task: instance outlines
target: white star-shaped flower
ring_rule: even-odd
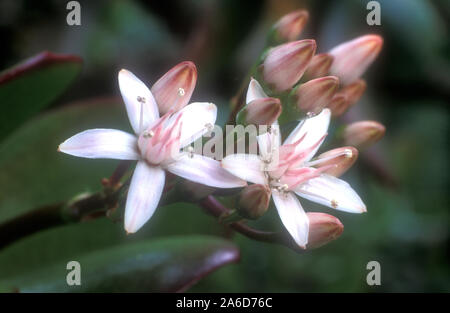
[[[333,166],[328,157],[311,161],[326,136],[331,114],[329,109],[324,109],[320,114],[302,121],[298,125],[281,146],[281,138],[277,123],[273,124],[270,131],[258,136],[259,155],[251,154],[236,154],[225,157],[222,161],[222,166],[231,173],[251,183],[265,185],[270,189],[276,207],[281,220],[284,225],[297,244],[304,248],[308,242],[309,220],[296,195],[338,210],[354,213],[361,213],[366,211],[366,207],[358,195],[345,181],[324,173]],[[247,103],[255,99],[268,97],[257,81],[252,78],[247,94]],[[340,156],[333,154],[333,159]]]

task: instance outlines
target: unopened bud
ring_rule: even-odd
[[[324,173],[338,177],[348,170],[355,162],[358,157],[358,151],[356,148],[349,146],[345,147],[342,147],[330,150],[318,156],[317,161],[320,165],[322,167],[330,165],[335,165],[331,167],[323,172]]]
[[[278,118],[282,111],[282,106],[280,100],[277,98],[259,98],[252,101],[245,106],[238,114],[236,119],[239,124],[247,125],[251,124],[258,125],[270,125],[274,123]]]
[[[331,100],[337,89],[339,85],[339,81],[337,77],[331,76],[327,76],[315,79],[314,79],[302,84],[295,89],[292,94],[295,100],[296,106],[298,109],[305,112],[317,114],[321,112],[323,108],[327,106]]]
[[[348,107],[348,101],[345,95],[337,93],[333,96],[327,107],[331,110],[332,114],[334,117],[342,115],[347,109]]]
[[[315,52],[316,44],[314,40],[301,40],[284,44],[271,49],[268,53],[263,64],[263,78],[266,83],[277,92],[288,90],[297,83],[305,71]]]
[[[196,84],[197,78],[197,70],[195,64],[189,61],[185,61],[178,64],[171,69],[156,82],[151,89],[152,92],[158,105],[160,114],[163,115],[173,108],[175,111],[179,110],[188,104]]]
[[[278,21],[274,26],[275,35],[277,40],[280,42],[292,41],[297,39],[303,30],[308,20],[309,16],[308,12],[305,10],[298,10],[288,14],[284,16],[280,19]]]
[[[250,219],[256,219],[260,217],[267,211],[269,204],[271,192],[267,186],[258,184],[254,184],[246,187],[242,190],[239,201],[238,210],[241,216]]]
[[[330,71],[331,74],[339,77],[342,85],[347,85],[352,83],[362,75],[375,59],[381,50],[383,43],[382,37],[375,35],[365,35],[339,45],[332,49],[330,53],[334,58]]]
[[[354,82],[346,86],[337,92],[335,94],[330,102],[328,106],[332,112],[333,116],[338,116],[344,113],[361,98],[365,91],[367,86],[366,81],[359,79]]]
[[[338,93],[340,94],[344,94],[348,100],[349,106],[351,106],[357,102],[361,97],[364,93],[367,87],[367,85],[365,81],[361,79],[359,79],[354,82],[348,85],[341,89]]]
[[[343,133],[344,140],[346,144],[357,147],[367,147],[373,144],[378,141],[384,136],[385,132],[385,126],[375,121],[358,121],[360,122],[355,122],[346,126]]]
[[[305,74],[309,79],[312,79],[325,76],[328,75],[334,58],[333,57],[332,55],[325,53],[321,53],[323,54],[318,54],[314,56],[309,64]]]
[[[320,247],[338,238],[342,233],[344,229],[343,225],[338,218],[328,214],[315,212],[308,212],[307,215],[309,219],[309,231],[307,249],[312,249]]]

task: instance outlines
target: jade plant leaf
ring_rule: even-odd
[[[118,163],[114,160],[90,160],[74,157],[57,152],[58,145],[66,139],[79,132],[91,128],[114,128],[129,131],[129,127],[125,111],[118,98],[86,101],[65,106],[45,113],[27,122],[0,144],[0,224],[40,206],[62,201],[66,201],[76,195],[83,192],[97,191],[101,188],[100,181],[103,177],[109,177]]]
[[[68,285],[66,278],[71,274],[72,268],[66,269],[67,264],[70,260],[43,267],[35,272],[27,273],[0,281],[0,291],[36,292],[171,292],[184,291],[203,277],[224,265],[239,261],[239,251],[234,245],[224,240],[209,236],[183,236],[152,240],[144,240],[136,243],[119,245],[89,253],[74,259],[80,266],[80,279],[81,285]]]
[[[82,59],[76,56],[70,55],[55,54],[50,52],[42,52],[11,68],[5,70],[0,73],[0,98],[2,110],[0,117],[0,140],[3,140],[9,133],[35,114],[53,102],[56,98],[62,94],[78,75],[82,67]]]

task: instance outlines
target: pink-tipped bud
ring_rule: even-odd
[[[197,78],[197,70],[195,64],[189,61],[185,61],[178,64],[172,68],[155,83],[151,89],[159,108],[160,115],[163,115],[170,110],[178,111],[186,105],[188,104],[196,84]]]
[[[315,212],[308,212],[307,215],[309,219],[309,231],[307,249],[312,249],[320,247],[338,238],[342,233],[344,229],[343,225],[338,218],[328,214]]]
[[[343,137],[346,144],[357,147],[367,147],[373,144],[378,141],[384,136],[385,132],[385,126],[375,121],[358,121],[350,124],[346,126],[343,133]]]
[[[331,110],[332,114],[334,117],[342,115],[347,109],[348,107],[348,101],[346,96],[342,94],[336,93],[333,97],[331,101],[329,103],[327,107]]]
[[[348,105],[351,106],[354,104],[361,98],[365,91],[367,87],[367,85],[365,81],[361,79],[359,79],[354,82],[346,86],[339,91],[339,94],[344,94],[346,97],[348,101]]]
[[[259,98],[254,100],[249,103],[239,112],[236,120],[239,124],[250,125],[248,124],[261,125],[271,125],[277,120],[280,115],[282,111],[282,106],[280,100],[277,98]]]
[[[318,166],[322,167],[330,165],[334,166],[330,167],[323,172],[324,173],[338,177],[348,170],[355,162],[358,157],[358,150],[355,148],[350,146],[333,149],[319,155],[316,162],[318,162]]]
[[[352,83],[362,75],[375,59],[381,50],[383,43],[382,37],[375,35],[365,35],[339,45],[332,49],[330,53],[334,58],[330,71],[331,74],[339,77],[342,84],[347,85]]]
[[[305,76],[306,76],[310,79],[312,79],[325,76],[329,73],[333,60],[334,59],[332,55],[325,53],[321,53],[323,54],[318,54],[313,57],[306,71]]]
[[[288,90],[299,81],[305,71],[315,52],[316,44],[314,40],[301,40],[299,41],[290,42],[276,47],[269,51],[263,63],[263,77],[265,82],[277,92]]]
[[[241,216],[250,219],[256,219],[260,217],[267,211],[269,204],[271,192],[267,186],[258,184],[254,184],[246,187],[242,190],[239,201],[238,210]]]
[[[308,12],[305,10],[298,10],[288,14],[284,16],[280,19],[278,21],[274,26],[275,34],[277,38],[280,42],[292,41],[297,39],[303,30],[308,20],[309,16]]]
[[[298,109],[305,112],[317,114],[321,112],[323,108],[327,106],[330,102],[333,96],[337,90],[339,85],[339,79],[334,76],[327,76],[311,80],[301,85],[294,90],[293,95],[296,105]]]
[[[361,98],[365,91],[367,87],[366,81],[359,79],[356,81],[346,86],[339,91],[334,94],[333,98],[328,105],[328,106],[332,112],[333,116],[338,116],[344,113]]]

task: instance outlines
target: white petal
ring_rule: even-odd
[[[220,188],[232,188],[241,187],[247,185],[246,182],[231,174],[229,172],[222,168],[220,162],[204,156],[196,154],[183,153],[178,160],[166,166],[167,170],[174,174],[189,180],[205,185]]]
[[[125,214],[125,230],[129,233],[133,233],[140,229],[152,216],[159,202],[164,187],[165,179],[165,171],[158,167],[152,167],[141,161],[138,162],[133,175],[129,189],[126,203]]]
[[[139,159],[139,155],[137,151],[137,139],[135,136],[119,130],[109,129],[90,129],[77,134],[71,137],[58,146],[58,151],[60,151],[75,156],[89,158],[105,158],[125,160],[135,160]]]
[[[159,113],[157,104],[151,92],[144,83],[140,80],[132,73],[126,70],[122,69],[119,73],[118,77],[120,90],[124,101],[129,119],[131,125],[136,134],[140,134],[145,129],[154,121],[159,118]],[[141,102],[137,99],[141,99],[145,102]]]
[[[313,117],[304,120],[300,122],[298,126],[294,129],[285,141],[284,144],[290,144],[298,140],[306,133],[308,134],[305,137],[298,145],[296,149],[301,150],[307,149],[317,143],[327,132],[330,120],[331,114],[330,109],[324,109],[321,113]],[[320,146],[319,144],[308,156],[305,161],[309,161],[316,153]]]
[[[299,201],[296,197],[292,192],[285,193],[281,193],[275,190],[273,190],[272,194],[274,202],[281,220],[285,227],[298,245],[303,248],[305,248],[308,242],[309,224],[309,220],[307,215],[303,209]]]
[[[258,82],[258,81],[252,78],[251,79],[247,92],[246,97],[246,102],[247,104],[256,99],[262,98],[266,98],[268,97],[266,93],[264,92],[262,87],[261,86]]]
[[[335,209],[352,213],[361,213],[366,212],[366,207],[357,193],[353,190],[349,184],[342,180],[327,174],[323,174],[320,176],[312,179],[296,187],[295,191],[299,196]]]
[[[202,136],[214,127],[217,115],[217,107],[213,103],[201,102],[195,102],[197,103],[192,103],[186,106],[181,110],[173,115],[169,123],[175,121],[180,113],[182,114],[181,121],[182,125],[180,142],[180,146],[183,147],[193,142]]]
[[[265,160],[269,159],[272,152],[278,148],[279,148],[281,141],[281,136],[278,121],[275,121],[271,126],[271,131],[258,136],[257,135],[257,140],[260,153],[261,157]]]
[[[222,167],[232,174],[244,180],[257,184],[267,184],[267,180],[264,174],[264,164],[257,155],[251,154],[233,154],[226,157],[222,160]]]

